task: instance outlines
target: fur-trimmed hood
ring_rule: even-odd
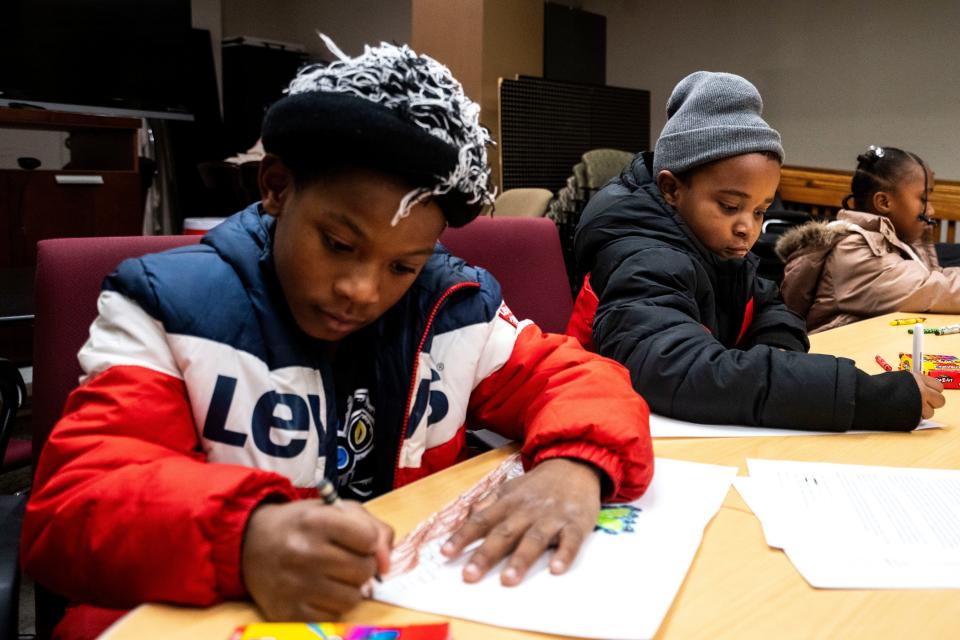
[[[828,252],[845,237],[854,231],[853,226],[843,222],[836,221],[828,223],[820,222],[811,222],[794,228],[787,232],[777,241],[775,249],[778,256],[782,261],[787,262],[796,252],[811,253],[820,251]]]
[[[899,302],[911,293],[913,285],[907,286],[891,275],[897,270],[916,274],[922,278],[938,267],[932,244],[922,242],[909,244],[899,238],[891,220],[884,216],[857,211],[841,210],[833,223],[811,222],[789,231],[777,242],[776,252],[785,263],[784,280],[781,289],[784,300],[791,309],[806,318],[808,331],[820,330],[897,309]],[[887,283],[882,294],[875,290],[876,275],[888,269]],[[844,302],[841,310],[840,297]]]
[[[793,311],[806,318],[813,304],[826,260],[837,244],[853,233],[865,231],[857,225],[843,220],[829,222],[811,222],[792,229],[783,235],[778,241],[775,248],[777,254],[785,264],[785,274],[781,290],[784,301]]]
[[[874,256],[880,256],[890,251],[892,247],[908,253],[916,249],[897,237],[896,230],[891,220],[885,216],[850,210],[840,210],[837,215],[837,219],[829,223],[812,222],[787,232],[776,244],[776,253],[785,263],[800,255],[825,256],[841,241],[852,233],[857,233],[865,240]]]

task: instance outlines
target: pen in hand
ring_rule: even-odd
[[[318,485],[317,490],[325,505],[332,506],[336,505],[341,500],[333,483],[328,478],[323,478]],[[372,587],[368,584],[363,591],[365,597],[370,597],[372,592]],[[382,582],[382,577],[376,573],[373,577],[376,582]]]

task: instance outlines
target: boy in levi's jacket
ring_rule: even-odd
[[[544,334],[530,321],[515,322],[492,276],[448,254],[436,241],[444,227],[468,224],[491,198],[479,110],[444,66],[405,47],[382,44],[350,59],[327,40],[336,62],[304,68],[264,118],[261,201],[220,224],[198,245],[126,261],[105,281],[88,341],[78,354],[85,373],[42,452],[23,528],[22,565],[38,582],[75,601],[57,630],[61,638],[94,635],[123,609],[149,601],[201,606],[250,596],[271,620],[326,620],[354,606],[370,576],[388,569],[392,531],[358,503],[462,460],[465,423],[484,425],[520,442],[528,472],[482,503],[443,548],[453,558],[474,540],[487,537],[465,564],[464,579],[473,583],[505,557],[500,579],[507,586],[518,584],[532,563],[554,545],[549,570],[563,574],[594,526],[602,499],[633,500],[644,492],[653,474],[647,409],[622,366],[585,351],[570,337]],[[338,485],[343,504],[326,506],[315,490],[324,477]]]
[[[783,155],[779,134],[761,118],[762,101],[754,85],[734,74],[699,71],[679,82],[666,104],[668,119],[653,153],[640,153],[618,178],[605,187],[588,203],[577,229],[574,245],[579,265],[589,271],[588,282],[578,300],[567,332],[628,367],[635,386],[656,413],[689,421],[841,431],[852,429],[910,430],[944,403],[941,384],[935,379],[906,371],[869,375],[857,369],[851,360],[807,353],[809,346],[803,320],[784,305],[774,283],[757,277],[757,258],[748,252],[758,238],[766,208],[774,201]]]

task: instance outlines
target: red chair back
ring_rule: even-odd
[[[543,331],[559,333],[564,332],[572,310],[572,300],[562,255],[559,237],[555,224],[547,218],[480,217],[464,227],[446,230],[439,239],[452,253],[473,264],[488,270],[501,284],[504,299],[518,319],[533,319]]]
[[[125,259],[198,242],[200,236],[132,236],[125,237],[70,238],[41,240],[38,244],[35,298],[34,351],[32,413],[33,450],[34,466],[52,427],[60,417],[67,396],[77,384],[81,371],[76,355],[87,339],[90,325],[98,314],[96,305],[103,279]]]

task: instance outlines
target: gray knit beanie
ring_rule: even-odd
[[[785,158],[780,135],[762,119],[762,99],[754,85],[742,77],[728,73],[698,71],[685,77],[674,89],[667,103],[667,121],[655,146],[653,165],[653,176],[666,169],[676,174],[713,161],[748,153],[769,151],[777,155],[782,163]]]

